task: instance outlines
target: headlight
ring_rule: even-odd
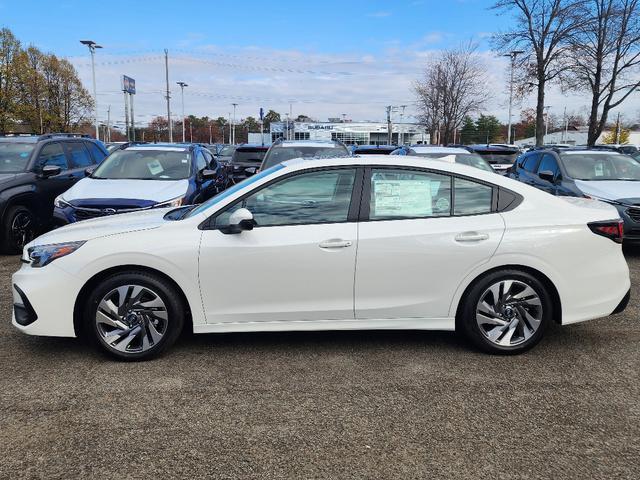
[[[154,205],[154,209],[155,208],[178,207],[183,205],[185,201],[185,197],[181,197],[174,199]]]
[[[60,195],[55,198],[54,203],[55,207],[60,208],[65,208],[71,205],[63,199],[62,195]]]
[[[63,257],[72,253],[82,246],[86,241],[79,241],[77,242],[71,242],[30,247],[27,253],[32,267],[37,268],[43,267],[57,259]]]

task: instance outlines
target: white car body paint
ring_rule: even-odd
[[[189,304],[195,332],[363,329],[398,329],[453,330],[459,301],[471,282],[488,270],[515,265],[536,269],[547,277],[557,289],[562,305],[562,323],[569,324],[611,314],[630,288],[629,272],[619,244],[591,232],[586,223],[618,218],[616,208],[599,202],[583,200],[577,204],[553,196],[513,180],[467,166],[426,159],[422,157],[374,155],[307,162],[294,160],[224,197],[203,212],[180,221],[165,221],[162,216],[171,209],[152,210],[90,220],[64,227],[41,236],[25,247],[63,242],[87,240],[78,250],[39,269],[24,263],[12,281],[24,291],[39,318],[25,328],[13,320],[15,326],[29,335],[74,336],[73,313],[81,289],[93,276],[108,269],[125,265],[155,269],[172,279],[181,288]],[[233,235],[198,228],[208,217],[250,191],[282,175],[309,169],[347,165],[388,165],[425,168],[472,177],[508,189],[523,196],[522,204],[508,212],[472,216],[259,228]],[[352,242],[347,248],[327,249],[319,245],[332,238]],[[455,237],[465,233],[480,233],[485,240],[460,244]],[[14,302],[21,302],[14,290]]]

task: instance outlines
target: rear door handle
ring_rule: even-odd
[[[349,247],[352,245],[352,241],[339,239],[329,239],[319,243],[319,247],[328,249],[343,248]]]
[[[489,235],[484,233],[474,232],[464,232],[459,234],[454,238],[458,242],[478,242],[483,241],[489,239]]]

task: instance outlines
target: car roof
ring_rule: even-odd
[[[128,147],[124,150],[129,151],[153,150],[160,151],[172,151],[185,152],[189,151],[192,144],[183,144],[161,143],[155,143],[153,144],[134,144]]]
[[[64,133],[34,134],[21,134],[18,133],[14,134],[10,134],[0,135],[0,142],[19,143],[37,143],[46,140],[58,140],[62,139],[73,140],[84,140],[96,142],[96,140],[87,135],[71,133]]]
[[[263,149],[266,151],[269,147],[265,145],[257,144],[247,144],[249,143],[245,144],[235,145],[236,150],[248,148],[246,149]]]
[[[293,148],[300,147],[316,147],[320,148],[325,147],[332,147],[339,148],[343,145],[333,140],[284,140],[274,144],[274,146],[281,147],[289,147]]]
[[[473,150],[479,152],[487,152],[487,153],[491,152],[512,153],[519,153],[519,150],[516,148],[503,146],[482,144],[476,144],[472,145],[467,146]]]
[[[420,153],[453,154],[469,154],[472,153],[463,148],[447,147],[440,147],[436,146],[430,147],[418,146],[409,148],[416,153]]]

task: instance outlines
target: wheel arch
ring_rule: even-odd
[[[171,277],[159,270],[151,267],[133,264],[126,264],[113,267],[103,270],[95,274],[83,285],[78,294],[74,303],[73,318],[74,331],[77,337],[83,336],[82,312],[90,290],[96,286],[100,281],[114,274],[126,272],[141,272],[158,276],[172,285],[175,290],[180,296],[186,308],[185,324],[184,327],[193,330],[192,313],[191,306],[183,290]]]
[[[555,285],[548,276],[539,270],[532,267],[518,264],[506,264],[491,268],[480,273],[468,284],[459,298],[456,308],[455,323],[456,321],[456,330],[458,330],[458,324],[463,306],[463,300],[474,285],[485,276],[501,270],[518,270],[530,274],[543,284],[550,294],[553,307],[553,318],[556,324],[562,324],[562,306],[558,290]]]

